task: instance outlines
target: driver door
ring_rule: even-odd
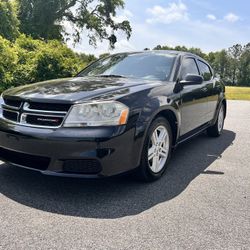
[[[189,132],[201,126],[207,122],[208,104],[208,100],[207,100],[209,92],[206,83],[195,85],[190,85],[184,86],[181,92],[181,103],[180,107],[181,117],[181,121],[180,136],[184,135]],[[184,57],[182,62],[179,80],[183,80],[187,74],[193,74],[200,75],[200,73],[197,64],[196,59],[192,57]]]

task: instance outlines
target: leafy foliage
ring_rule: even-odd
[[[17,55],[15,50],[12,46],[12,45],[9,41],[5,39],[0,36],[0,84],[0,91],[7,88],[11,86],[13,82],[13,73],[15,69],[17,61]]]
[[[181,51],[193,53],[201,57],[205,57],[207,55],[200,50],[202,49],[191,47],[193,48],[188,48],[184,46],[179,46],[173,47],[165,45],[165,46],[158,45],[153,49],[156,50],[170,50]]]
[[[250,43],[243,48],[243,51],[240,58],[239,65],[239,74],[238,72],[239,85],[244,86],[250,86]]]
[[[0,35],[4,37],[9,40],[13,41],[14,40],[18,37],[19,33],[19,21],[17,17],[17,10],[15,2],[6,0],[0,0]]]
[[[16,41],[14,44],[5,39],[0,36],[0,91],[1,91],[12,86],[16,86],[51,79],[69,77],[75,75],[91,61],[90,58],[94,59],[94,57],[90,55],[78,54],[75,53],[65,45],[58,41],[52,40],[46,43],[40,40],[35,40],[22,34]],[[89,61],[85,59],[89,57]]]
[[[250,86],[250,44],[243,46],[236,44],[228,49],[227,51],[223,50],[220,52],[210,53],[210,57],[214,53],[214,59],[208,58],[208,60],[214,68],[226,85],[245,86]]]
[[[20,28],[22,33],[29,35],[36,39],[43,39],[47,40],[51,39],[64,40],[63,35],[67,35],[64,26],[65,22],[67,22],[72,26],[74,41],[79,42],[82,31],[86,33],[89,39],[90,44],[96,45],[97,40],[108,40],[113,48],[117,40],[116,33],[119,31],[124,31],[128,39],[129,39],[132,30],[128,21],[116,22],[114,20],[118,8],[124,8],[124,0],[52,0],[48,1],[40,0],[18,0],[19,4],[19,17],[21,24]]]

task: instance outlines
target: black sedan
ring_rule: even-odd
[[[95,62],[86,68],[75,77],[48,81],[9,89],[2,94],[0,101],[0,158],[4,161],[22,167],[38,171],[50,175],[95,178],[116,175],[133,170],[142,178],[149,181],[157,179],[162,176],[166,169],[172,152],[177,145],[194,136],[206,130],[208,135],[216,137],[222,134],[227,107],[225,96],[225,86],[215,77],[212,69],[206,61],[194,54],[172,51],[145,51],[141,52],[115,54]]]

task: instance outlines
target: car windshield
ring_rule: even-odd
[[[126,53],[113,55],[103,59],[101,59],[96,62],[92,64],[81,72],[78,76],[80,77],[87,76],[97,76],[108,77],[106,76],[115,77],[128,77],[150,79],[155,80],[159,80],[163,81],[168,79],[170,75],[176,56],[171,54],[154,52],[156,53],[136,53],[132,54]]]

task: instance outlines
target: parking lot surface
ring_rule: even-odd
[[[168,169],[164,177],[156,182],[147,184],[139,182],[130,177],[123,177],[101,180],[90,180],[59,178],[44,176],[38,173],[6,165],[0,161],[0,249],[133,249],[250,249],[250,102],[244,101],[228,101],[228,114],[223,135],[219,138],[208,138],[205,134],[201,135],[182,145],[175,151]]]

